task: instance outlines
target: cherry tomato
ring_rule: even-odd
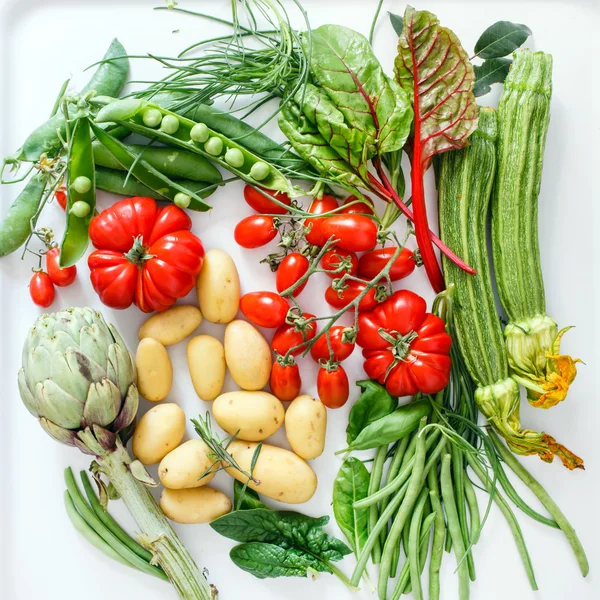
[[[308,243],[317,246],[323,246],[327,240],[329,236],[324,236],[321,230],[323,223],[328,219],[322,218],[313,219],[307,218],[304,223],[305,227],[311,227],[310,231],[305,236]],[[315,199],[312,203],[308,211],[310,214],[320,214],[327,213],[339,207],[337,199],[329,195],[325,195],[320,199]]]
[[[366,287],[365,283],[354,281],[346,281],[347,288],[339,293],[331,285],[326,289],[325,296],[326,302],[338,310],[344,308],[360,295]],[[371,288],[360,301],[358,308],[359,312],[370,310],[377,305],[376,294],[375,288]]]
[[[337,325],[330,328],[329,333],[331,349],[333,352],[333,360],[340,362],[348,358],[353,353],[356,344],[352,342],[343,341],[343,334],[346,327]],[[327,362],[331,358],[326,334],[321,335],[312,346],[310,352],[313,359],[317,363],[322,360]]]
[[[342,276],[346,271],[351,275],[356,275],[358,264],[358,260],[356,253],[338,248],[335,248],[325,253],[321,260],[321,268],[327,271],[334,271],[339,268],[341,260],[349,258],[350,268],[344,271],[327,273],[328,276],[334,279]]]
[[[333,216],[325,220],[321,227],[321,234],[326,241],[332,236],[338,240],[337,245],[340,248],[351,251],[360,252],[371,250],[377,243],[378,226],[373,220],[365,216],[354,214],[344,214],[346,215]]]
[[[276,293],[265,291],[247,293],[240,298],[240,308],[244,315],[253,323],[259,326],[269,328],[274,328],[282,326],[285,322],[289,307],[287,300]]]
[[[305,330],[304,335],[301,329],[294,325],[286,323],[277,329],[272,339],[271,346],[273,350],[282,356],[285,356],[289,350],[298,346],[291,354],[296,357],[303,352],[306,346],[306,342],[312,340],[316,334],[316,324],[314,321],[309,324]],[[314,315],[305,312],[302,319],[307,320],[314,318]]]
[[[286,290],[297,282],[300,278],[304,276],[308,270],[310,265],[308,258],[298,252],[294,252],[285,257],[279,265],[276,275],[276,288],[280,293]],[[308,281],[308,279],[293,291],[293,296],[296,297],[303,291]]]
[[[246,185],[244,189],[244,198],[249,206],[259,213],[266,214],[285,214],[287,209],[277,204],[250,185]],[[291,204],[291,200],[288,195],[282,192],[274,192],[270,190],[264,190],[265,193],[273,196],[280,202],[288,206]]]
[[[298,366],[296,363],[286,365],[282,364],[279,360],[275,360],[272,367],[270,378],[270,385],[272,393],[280,400],[285,402],[289,402],[293,400],[300,394],[301,388],[301,379]]]
[[[349,395],[349,383],[347,375],[343,367],[339,366],[334,370],[328,370],[325,368],[320,368],[317,378],[317,389],[320,400],[327,407],[333,409],[341,407],[347,402]]]
[[[261,247],[273,240],[277,234],[277,229],[275,228],[273,218],[268,216],[258,215],[243,218],[236,226],[234,232],[235,241],[241,246],[248,249]]]
[[[364,254],[360,259],[358,263],[358,276],[367,280],[373,280],[387,265],[397,249],[396,247],[388,247],[370,251]],[[415,262],[413,252],[405,248],[403,248],[398,256],[395,260],[389,272],[390,280],[396,281],[408,276],[415,270]]]
[[[367,203],[363,201],[357,202],[357,197],[353,195],[347,197],[343,204],[343,207],[340,211],[341,214],[364,214],[373,215],[374,211],[372,205]],[[346,205],[352,204],[350,207]],[[356,202],[354,205],[352,203]]]
[[[65,268],[59,267],[60,250],[58,247],[54,247],[46,253],[46,267],[48,275],[54,285],[61,287],[68,286],[73,283],[77,275],[77,268],[75,265]]]
[[[53,303],[55,296],[55,290],[54,285],[48,274],[42,271],[34,273],[30,281],[29,289],[31,298],[36,305],[45,308],[49,307]]]
[[[67,195],[66,190],[63,186],[55,191],[55,197],[60,207],[64,210],[66,210],[67,200]]]

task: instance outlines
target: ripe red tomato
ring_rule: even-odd
[[[344,332],[347,328],[338,324],[330,328],[329,333],[331,349],[333,353],[333,360],[337,362],[341,362],[348,358],[353,352],[355,347],[355,343],[349,342],[343,340]],[[310,352],[312,357],[315,362],[331,360],[330,353],[327,341],[327,335],[325,334],[318,338],[312,346]]]
[[[358,276],[367,280],[371,280],[378,276],[387,265],[397,249],[396,247],[388,247],[370,251],[364,254],[360,259],[358,263]],[[404,247],[398,256],[395,260],[389,272],[390,280],[396,281],[408,276],[414,271],[415,267],[414,253]]]
[[[347,214],[345,215],[333,216],[325,220],[321,227],[321,234],[325,240],[333,237],[339,241],[336,244],[338,247],[349,251],[360,252],[371,250],[377,243],[378,226],[373,220],[365,216],[354,214]]]
[[[286,323],[277,329],[272,339],[271,346],[273,350],[282,356],[286,355],[291,348],[296,348],[291,354],[296,357],[303,352],[306,346],[306,342],[312,340],[316,334],[316,322],[312,321],[307,326],[304,332],[295,325]],[[309,313],[303,313],[303,318],[306,322],[316,316]]]
[[[338,310],[344,308],[360,295],[367,286],[364,283],[351,280],[346,282],[347,288],[339,293],[331,286],[326,289],[325,296],[326,302]],[[369,310],[377,305],[376,294],[375,288],[371,288],[360,301],[358,308],[359,312]]]
[[[298,252],[294,252],[285,257],[280,263],[276,273],[276,288],[280,293],[286,290],[296,283],[299,279],[305,275],[311,265],[308,258]],[[296,297],[303,291],[308,281],[308,279],[293,291],[293,296]]]
[[[317,218],[315,219],[307,218],[304,224],[306,228],[310,227],[310,231],[305,236],[308,243],[317,246],[323,246],[327,240],[329,236],[324,236],[322,232],[322,225],[328,219],[324,218]],[[320,199],[314,199],[308,211],[310,214],[322,214],[327,213],[339,207],[337,199],[329,195],[325,195]]]
[[[49,307],[53,303],[55,296],[55,288],[48,274],[42,271],[34,273],[35,274],[31,277],[29,288],[31,298],[34,303],[39,306],[45,308]]]
[[[317,389],[320,400],[327,407],[333,409],[341,407],[347,402],[349,395],[349,383],[347,375],[343,367],[339,366],[333,370],[328,370],[325,368],[320,368],[317,378]]]
[[[275,360],[273,364],[270,379],[270,385],[272,393],[280,400],[284,402],[289,402],[293,400],[300,394],[301,388],[301,379],[298,366],[296,363],[286,365],[281,363],[279,360]]]
[[[288,210],[274,202],[252,186],[246,185],[244,188],[244,197],[248,205],[256,211],[256,212],[264,214],[285,214]],[[291,200],[288,195],[282,192],[276,192],[269,190],[262,190],[267,194],[274,196],[278,201],[288,206],[291,204]]]
[[[254,215],[242,219],[236,226],[234,230],[234,239],[240,246],[248,249],[261,247],[273,240],[277,234],[272,216]]]
[[[347,197],[343,204],[343,208],[341,209],[340,213],[345,214],[364,214],[373,215],[374,211],[372,205],[367,203],[363,201],[357,202],[358,198],[353,195]],[[355,205],[351,203],[356,202]],[[351,207],[347,205],[352,204]]]
[[[286,299],[275,293],[266,291],[259,291],[245,294],[240,298],[240,308],[244,315],[253,323],[259,326],[269,328],[276,328],[283,325],[290,307]]]
[[[66,190],[63,186],[55,191],[55,197],[60,207],[64,210],[66,210],[67,200],[67,195]]]
[[[65,268],[59,268],[60,249],[58,247],[54,247],[46,253],[46,267],[48,275],[54,285],[61,287],[68,286],[73,283],[77,275],[77,268],[75,265]]]
[[[334,279],[342,276],[346,271],[351,275],[355,275],[358,267],[358,259],[356,253],[339,248],[335,248],[325,253],[321,260],[321,268],[327,271],[334,271],[339,268],[342,260],[349,259],[349,261],[343,261],[349,263],[349,269],[339,272],[326,273],[328,276]]]

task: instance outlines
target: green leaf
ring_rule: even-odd
[[[260,501],[259,495],[253,490],[249,488],[244,484],[237,480],[234,480],[234,504],[235,510],[247,510],[260,508],[263,509],[268,509],[268,507]]]
[[[400,36],[402,35],[403,25],[403,20],[402,16],[389,12],[388,12],[391,23],[397,35]]]
[[[509,21],[498,21],[486,29],[477,42],[475,46],[475,51],[476,55],[484,59],[500,58],[509,55],[522,45],[532,33],[530,29],[524,24],[513,23]]]
[[[503,83],[509,72],[512,63],[512,59],[500,58],[495,59],[489,59],[485,61],[479,66],[475,65],[474,68],[476,79],[473,92],[476,97],[483,96],[491,91],[491,85],[497,83]]]
[[[309,570],[324,572],[331,572],[330,568],[323,562],[309,553],[295,548],[283,548],[274,544],[255,542],[235,546],[230,552],[230,558],[237,566],[260,579],[282,577],[291,577],[295,576],[304,577],[309,576]]]
[[[333,495],[333,511],[337,523],[357,555],[368,537],[367,509],[354,510],[353,503],[367,496],[370,476],[368,470],[362,462],[354,457],[349,457],[341,466],[334,482]]]
[[[386,76],[367,39],[360,34],[348,28],[336,25],[323,25],[312,32],[311,61],[311,73],[335,105],[342,113],[348,126],[361,132],[366,136],[368,148],[367,153],[371,155],[374,147],[378,154],[397,150],[403,147],[409,134],[413,115],[406,93],[392,80]],[[308,52],[308,38],[304,37],[304,42]]]
[[[391,396],[384,386],[373,380],[357,381],[357,385],[363,390],[358,399],[352,407],[349,417],[348,425],[346,430],[347,444],[350,445],[362,431],[366,427],[371,423],[393,412],[397,406],[397,398]]]

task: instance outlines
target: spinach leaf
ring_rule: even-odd
[[[483,96],[491,91],[491,85],[497,83],[503,83],[508,75],[512,61],[505,58],[498,58],[485,60],[481,66],[474,65],[474,70],[476,79],[473,92],[476,97]]]
[[[397,35],[400,36],[402,35],[403,27],[403,17],[394,13],[388,12],[391,23]]]
[[[236,510],[247,510],[260,508],[267,509],[268,507],[260,501],[259,495],[253,490],[246,486],[238,480],[234,480],[234,500],[233,505]]]
[[[509,55],[523,44],[532,33],[530,29],[525,25],[506,21],[498,21],[486,29],[477,42],[475,46],[475,54],[481,58],[488,59],[501,58]]]
[[[307,577],[309,569],[322,572],[331,572],[331,570],[325,563],[309,553],[295,548],[284,548],[273,544],[257,542],[236,545],[230,552],[230,558],[237,566],[260,579],[269,578],[298,576]]]
[[[333,510],[337,523],[357,555],[368,537],[368,509],[354,510],[353,503],[368,496],[369,472],[363,463],[356,458],[350,457],[341,466],[334,482],[333,495]]]
[[[346,430],[347,444],[350,446],[363,429],[371,423],[389,414],[395,410],[397,406],[397,398],[392,397],[386,389],[376,381],[370,380],[363,380],[356,383],[363,391],[353,406],[350,412],[348,425]]]

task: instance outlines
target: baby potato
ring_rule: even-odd
[[[141,395],[148,400],[153,402],[160,401],[166,398],[170,391],[173,377],[173,370],[171,360],[165,347],[159,342],[152,338],[144,338],[139,343],[136,354],[137,382],[138,389]]]
[[[166,516],[173,521],[182,524],[193,524],[208,523],[231,511],[232,504],[228,497],[221,492],[208,486],[197,488],[174,490],[166,488],[162,491],[159,504],[161,509]]]
[[[187,357],[189,370],[194,388],[200,399],[207,401],[213,400],[221,393],[226,373],[226,366],[224,348],[220,341],[210,335],[199,335],[191,339],[187,347]]]
[[[231,435],[236,435],[240,440],[255,441],[261,441],[271,436],[281,427],[284,421],[284,408],[282,403],[274,396],[269,393],[261,391],[233,391],[219,396],[215,401],[212,408],[214,417],[221,428]]]
[[[178,446],[185,433],[186,418],[183,411],[178,405],[171,403],[167,403],[155,406],[141,417],[134,433],[132,443],[132,451],[136,458],[145,465],[150,465],[158,463],[170,452]]]
[[[235,320],[228,324],[225,330],[224,341],[225,355],[227,366],[235,383],[245,390],[260,390],[266,386],[269,380],[272,363],[271,350],[269,344],[257,329],[248,322],[241,320]]]
[[[238,311],[240,296],[240,283],[238,271],[231,257],[221,249],[211,249],[205,255],[203,265],[197,280],[196,287],[199,306],[204,317],[209,321],[215,323],[229,323],[234,319]]]
[[[291,504],[298,504],[308,501],[315,493],[317,486],[317,476],[311,468],[304,460],[288,450],[269,445],[263,444],[253,472],[254,479],[260,481],[259,485],[250,480],[248,487],[272,499]],[[249,472],[251,468],[251,461],[258,443],[235,440],[228,446],[228,451],[241,468]],[[240,471],[223,463],[223,466],[228,474],[246,484],[247,478]]]
[[[314,459],[323,453],[325,442],[327,419],[327,412],[325,407],[318,398],[305,394],[299,396],[290,403],[285,416],[285,424],[286,436],[293,450],[297,455],[306,460]]]
[[[189,305],[179,305],[155,314],[145,321],[140,328],[138,334],[140,340],[147,338],[152,338],[159,342],[164,346],[168,346],[176,344],[180,342],[191,334],[201,323],[202,319],[202,315],[200,311],[197,307]]]
[[[170,489],[183,489],[199,487],[205,485],[216,475],[216,470],[202,477],[213,465],[214,460],[209,457],[210,449],[202,439],[192,439],[179,446],[167,454],[160,463],[158,470],[158,475],[163,485]]]

